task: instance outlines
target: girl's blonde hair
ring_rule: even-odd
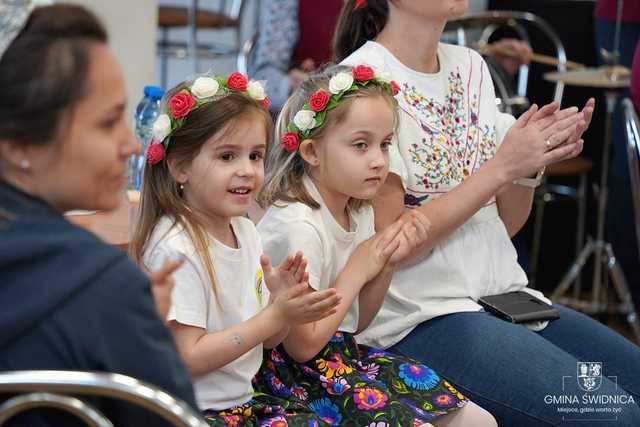
[[[257,199],[258,203],[264,209],[279,201],[290,202],[300,202],[314,209],[320,208],[320,204],[309,194],[304,185],[302,179],[305,174],[309,174],[309,166],[297,152],[290,153],[286,151],[280,142],[283,135],[288,132],[287,127],[297,113],[309,100],[312,94],[319,90],[329,91],[329,80],[339,72],[346,72],[351,73],[351,67],[339,65],[330,67],[321,72],[310,77],[302,83],[299,89],[290,96],[277,118],[274,135],[274,140],[269,149],[266,162],[265,184]],[[367,97],[379,97],[385,100],[393,112],[395,126],[398,122],[398,115],[395,101],[391,93],[381,86],[370,84],[355,91],[344,95],[335,108],[327,111],[326,119],[322,125],[311,130],[308,139],[321,140],[329,127],[343,122],[355,99]],[[357,199],[350,199],[348,204],[349,208],[356,211],[369,201]]]
[[[244,121],[253,119],[257,116],[264,121],[266,135],[270,135],[273,127],[271,117],[261,104],[242,93],[233,92],[216,98],[189,113],[181,127],[172,134],[163,161],[153,165],[147,164],[145,168],[139,210],[138,222],[129,249],[130,255],[139,265],[143,265],[143,255],[149,249],[148,244],[151,236],[161,218],[168,215],[173,221],[172,227],[179,226],[186,232],[202,262],[216,295],[217,289],[213,264],[209,254],[210,239],[202,222],[185,203],[179,184],[175,181],[169,170],[167,160],[172,159],[178,167],[184,167],[190,164],[210,138],[229,126],[233,129]],[[168,111],[167,102],[173,95],[190,86],[192,82],[183,82],[168,93],[163,100],[163,109]]]

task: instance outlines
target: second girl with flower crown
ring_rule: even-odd
[[[450,426],[496,426],[492,416],[466,399],[455,387],[423,363],[373,348],[358,345],[353,336],[365,329],[379,310],[395,270],[407,254],[426,239],[429,226],[427,218],[417,212],[406,222],[399,221],[376,234],[371,200],[385,180],[389,169],[389,150],[397,121],[396,104],[393,96],[399,87],[370,67],[362,65],[354,67],[334,67],[304,82],[299,90],[289,99],[279,117],[274,144],[270,151],[266,184],[259,200],[268,209],[258,226],[266,253],[277,263],[290,252],[303,251],[307,262],[309,292],[334,288],[341,299],[336,313],[313,323],[292,325],[282,345],[265,353],[265,362],[257,378],[256,389],[310,407],[325,424],[364,427],[445,425]]]

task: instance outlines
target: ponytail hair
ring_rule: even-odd
[[[340,63],[352,53],[366,43],[366,41],[375,39],[387,23],[389,12],[388,0],[366,0],[366,4],[356,9],[356,0],[345,1],[339,18],[334,36],[333,45],[333,55],[335,63]]]

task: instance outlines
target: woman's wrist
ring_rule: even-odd
[[[502,164],[499,158],[493,157],[485,163],[479,171],[483,171],[489,178],[490,176],[491,181],[495,183],[496,189],[500,189],[506,184],[510,183],[518,177],[509,172],[509,168]]]

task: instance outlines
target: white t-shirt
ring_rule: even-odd
[[[382,45],[370,40],[342,62],[347,65],[368,64],[390,75],[402,88],[396,98],[399,104],[400,121],[395,143],[390,149],[390,171],[400,176],[406,192],[405,206],[414,208],[436,198],[454,188],[493,156],[515,119],[497,110],[492,80],[484,60],[474,51],[464,47],[440,43],[438,48],[439,72],[432,74],[417,72],[405,66]],[[386,348],[400,341],[419,323],[438,316],[458,312],[481,310],[476,301],[479,297],[513,291],[524,290],[549,302],[540,292],[526,288],[527,277],[517,262],[517,255],[498,212],[495,200],[491,201],[435,248],[426,258],[415,265],[396,272],[382,308],[369,327],[358,338],[360,342]]]
[[[262,239],[265,253],[269,256],[273,265],[277,265],[289,255],[301,250],[308,262],[309,284],[313,289],[322,290],[332,287],[338,275],[343,269],[352,253],[359,244],[374,234],[374,219],[372,206],[364,206],[359,211],[350,213],[350,230],[346,231],[335,219],[322,200],[321,196],[312,181],[306,176],[302,179],[309,194],[321,205],[320,209],[313,209],[302,203],[278,202],[270,207],[262,218],[257,227]],[[356,298],[339,328],[340,331],[352,333],[358,329],[358,302]]]
[[[167,319],[176,321],[182,324],[206,329],[208,333],[221,331],[252,317],[268,304],[269,294],[264,282],[259,260],[262,253],[260,238],[252,222],[246,218],[238,217],[231,218],[231,224],[238,243],[238,249],[228,247],[211,237],[209,252],[214,267],[218,299],[204,267],[187,234],[180,226],[171,227],[172,220],[164,216],[154,230],[143,259],[146,266],[153,269],[161,266],[168,255],[179,253],[187,256],[184,265],[173,274],[175,285],[172,295],[172,303]],[[253,395],[251,381],[262,363],[262,343],[234,361],[215,371],[195,379],[195,394],[200,409],[222,410],[246,403]]]

